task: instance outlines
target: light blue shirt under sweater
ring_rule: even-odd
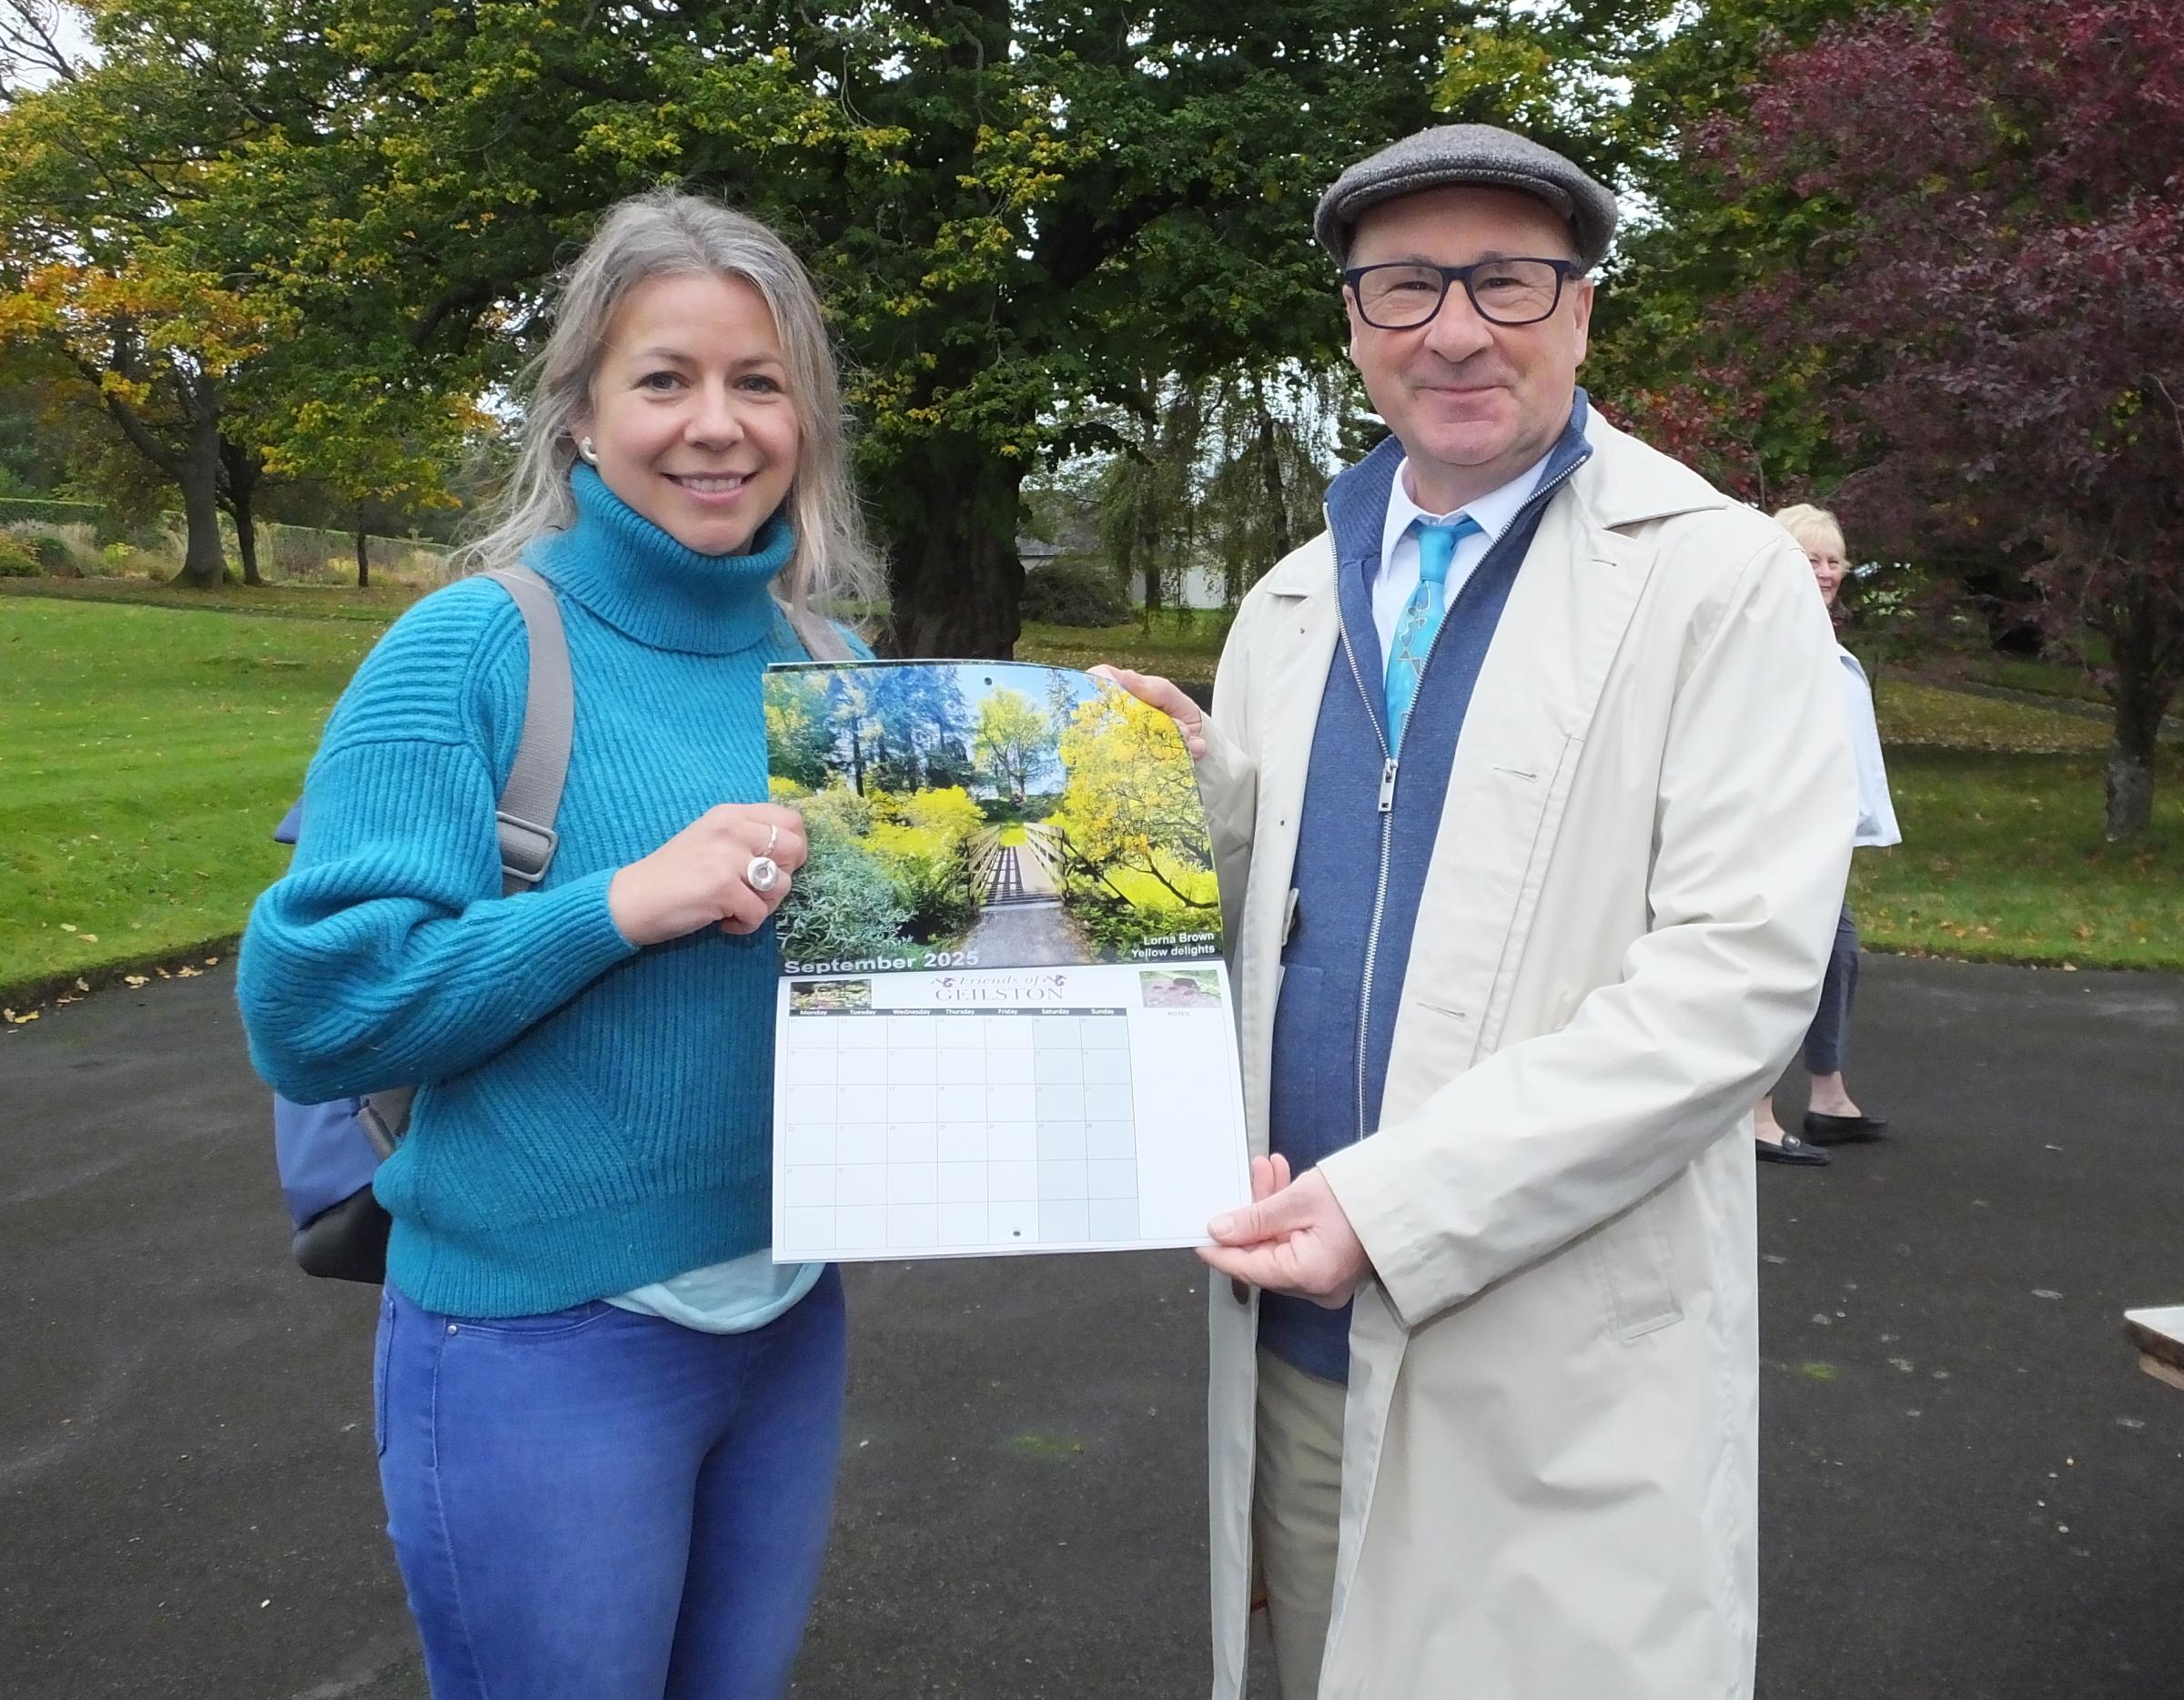
[[[479,1317],[533,1314],[642,1288],[761,1251],[768,1243],[773,1007],[779,957],[771,927],[741,938],[711,928],[640,951],[613,926],[606,895],[613,872],[652,852],[715,804],[761,802],[767,794],[761,683],[765,665],[806,655],[767,590],[793,542],[784,521],[768,522],[750,556],[713,558],[686,549],[615,499],[588,467],[572,475],[580,519],[530,556],[560,591],[576,691],[573,737],[554,861],[538,890],[502,898],[494,812],[519,735],[528,669],[521,616],[497,584],[467,580],[424,599],[389,630],[337,704],[304,788],[308,829],[288,875],[259,898],[238,956],[238,994],[258,1070],[287,1097],[310,1102],[421,1081],[408,1138],[379,1170],[375,1189],[394,1218],[389,1279],[422,1307]]]

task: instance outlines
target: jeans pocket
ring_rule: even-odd
[[[396,1304],[391,1295],[383,1292],[373,1363],[373,1430],[376,1453],[383,1458],[387,1448],[388,1413],[388,1384],[396,1319]]]
[[[500,1318],[452,1318],[450,1331],[515,1342],[552,1341],[583,1331],[617,1314],[628,1314],[602,1299],[558,1310],[532,1315]]]

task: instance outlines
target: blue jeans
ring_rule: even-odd
[[[1809,1073],[1819,1077],[1843,1071],[1848,1026],[1857,982],[1861,941],[1847,904],[1843,908],[1824,979],[1821,997],[1803,1046],[1804,1065]]]
[[[533,1318],[473,1320],[426,1311],[389,1286],[383,1297],[374,1375],[377,1438],[389,1524],[437,1700],[772,1700],[784,1693],[819,1574],[831,1513],[845,1385],[845,1322],[840,1271],[831,1268],[807,1297],[773,1322],[744,1334],[713,1335],[598,1301]]]

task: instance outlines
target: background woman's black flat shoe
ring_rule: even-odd
[[[1871,1139],[1878,1137],[1889,1125],[1886,1119],[1862,1116],[1834,1116],[1808,1110],[1803,1118],[1803,1132],[1807,1140],[1819,1145],[1831,1145]]]
[[[1779,1144],[1754,1138],[1754,1152],[1757,1160],[1803,1166],[1825,1166],[1832,1160],[1829,1152],[1802,1139],[1797,1135],[1785,1133]]]

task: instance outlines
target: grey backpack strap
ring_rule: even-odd
[[[360,1098],[355,1118],[381,1160],[392,1155],[406,1132],[416,1089],[415,1086],[399,1086],[367,1095]]]
[[[559,844],[553,825],[565,780],[571,743],[573,689],[566,638],[555,595],[548,582],[521,563],[489,572],[511,595],[523,619],[531,653],[524,719],[518,749],[497,807],[502,864],[504,896],[536,885],[543,876]],[[415,1087],[404,1086],[369,1094],[361,1099],[357,1118],[382,1159],[390,1155],[406,1133]]]
[[[530,653],[530,675],[520,744],[498,804],[499,835],[503,864],[503,893],[510,896],[541,880],[559,842],[553,826],[566,775],[571,743],[573,691],[566,637],[552,586],[528,566],[521,563],[489,572],[512,597],[524,621]]]

